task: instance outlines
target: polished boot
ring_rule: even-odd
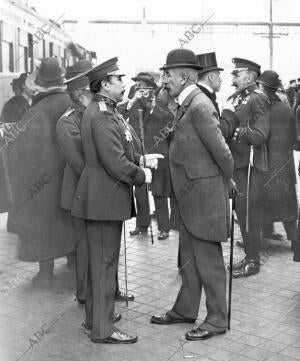
[[[164,240],[168,238],[169,238],[169,232],[164,231],[160,231],[158,236],[158,240]]]
[[[147,235],[148,231],[148,227],[136,227],[134,230],[129,232],[131,236],[142,235]]]
[[[248,260],[246,264],[242,268],[234,270],[232,276],[234,278],[242,278],[251,276],[256,274],[259,273],[260,267],[260,262],[258,261],[252,260]]]
[[[232,269],[233,271],[241,269],[247,264],[247,261],[246,256],[245,258],[238,262],[234,264],[233,263]],[[230,267],[229,268],[229,264],[227,267],[228,271]]]
[[[123,291],[122,293],[120,290],[116,293],[115,300],[117,302],[126,302],[126,295]],[[130,301],[134,301],[134,295],[130,294],[127,295],[127,300]]]
[[[201,330],[201,328],[197,328],[190,331],[185,334],[185,338],[190,341],[205,340],[206,340],[215,336],[217,336],[226,333],[226,330],[218,331],[219,332],[213,331]]]
[[[117,329],[115,329],[112,334],[108,337],[104,339],[95,339],[91,338],[91,341],[97,343],[101,343],[120,344],[126,344],[133,343],[137,342],[138,338],[137,336],[132,336],[125,333]]]
[[[167,325],[181,323],[194,323],[195,321],[194,319],[190,319],[186,318],[182,319],[183,318],[176,318],[168,314],[163,314],[161,315],[153,315],[151,318],[150,323],[158,324],[163,325]]]

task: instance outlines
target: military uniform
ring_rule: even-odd
[[[122,224],[124,220],[130,219],[135,214],[133,198],[133,185],[140,186],[144,184],[147,178],[145,170],[138,166],[140,157],[135,151],[133,140],[133,131],[116,108],[116,101],[102,94],[95,94],[95,98],[87,107],[83,117],[81,129],[81,136],[85,161],[85,165],[79,181],[71,211],[72,215],[86,220],[88,239],[88,254],[89,264],[87,297],[85,304],[86,315],[85,326],[91,330],[90,338],[94,342],[126,343],[135,342],[138,338],[126,335],[113,327],[114,307],[114,301],[117,284],[115,277],[118,264],[121,239]],[[105,78],[109,75],[122,76],[117,73],[117,57],[106,62],[85,73],[91,85],[94,81]]]
[[[261,237],[262,219],[262,192],[263,188],[264,172],[268,170],[267,153],[267,148],[266,143],[268,138],[270,127],[269,113],[270,107],[270,103],[267,97],[257,88],[256,84],[252,84],[241,92],[237,93],[233,99],[234,113],[228,109],[224,109],[221,120],[221,127],[223,134],[229,145],[234,159],[234,166],[235,168],[233,178],[237,184],[238,190],[241,195],[236,199],[236,210],[245,246],[246,258],[259,263],[259,250]],[[247,193],[248,176],[250,176],[249,202],[248,205],[249,228],[246,233]],[[250,169],[250,175],[248,173]]]
[[[64,157],[67,163],[65,167],[64,172],[61,195],[61,207],[69,211],[70,213],[76,189],[84,164],[83,151],[81,141],[81,136],[80,132],[81,128],[81,120],[83,116],[84,109],[85,108],[77,104],[73,103],[72,107],[68,109],[59,120],[57,124],[56,129],[59,144]],[[86,297],[87,278],[88,268],[88,259],[87,236],[85,222],[81,219],[72,217],[72,221],[76,238],[76,261],[75,265],[76,279],[76,297],[79,302],[83,302]]]

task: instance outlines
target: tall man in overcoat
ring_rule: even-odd
[[[210,99],[196,86],[197,78],[197,71],[201,69],[193,52],[186,49],[174,49],[167,56],[166,64],[162,68],[163,72],[163,83],[172,97],[176,97],[179,105],[173,125],[173,133],[171,137],[169,152],[171,179],[180,213],[180,221],[179,242],[181,262],[182,285],[172,309],[165,314],[158,316],[152,316],[151,322],[157,324],[194,323],[198,316],[201,294],[203,288],[206,295],[207,314],[203,324],[185,334],[187,340],[203,340],[226,332],[227,324],[226,291],[226,276],[221,243],[227,240],[229,225],[229,210],[228,189],[227,185],[233,174],[233,159],[219,127],[218,115]]]
[[[137,337],[129,335],[113,327],[114,309],[114,303],[116,288],[116,275],[119,257],[122,226],[123,221],[128,219],[135,215],[133,199],[133,185],[138,186],[151,182],[151,173],[150,169],[140,167],[141,156],[135,151],[133,139],[136,135],[117,109],[117,103],[121,101],[124,95],[125,87],[117,63],[117,58],[113,58],[97,66],[84,74],[89,78],[90,88],[95,98],[88,106],[82,119],[81,133],[85,163],[78,185],[72,207],[72,215],[86,220],[87,225],[89,266],[87,295],[85,305],[86,314],[85,327],[91,330],[90,338],[92,342],[103,343],[132,343],[137,341]],[[157,167],[159,155],[148,155],[142,159],[144,165]]]
[[[8,150],[13,200],[13,209],[16,219],[19,239],[18,250],[18,258],[23,261],[30,262],[39,262],[39,271],[33,280],[34,284],[43,287],[51,287],[55,257],[59,258],[73,251],[75,246],[75,238],[72,227],[70,214],[60,207],[60,196],[65,162],[59,151],[56,133],[56,122],[71,104],[69,96],[63,88],[63,83],[65,72],[60,66],[56,58],[44,58],[41,63],[35,82],[43,91],[37,94],[33,99],[32,106],[17,124],[18,132],[8,145]]]

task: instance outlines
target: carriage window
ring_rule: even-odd
[[[13,56],[13,43],[2,41],[2,71],[5,72],[12,72],[14,71]]]

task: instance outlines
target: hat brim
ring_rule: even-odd
[[[160,68],[158,69],[161,70],[165,70],[179,68],[188,68],[196,70],[202,70],[203,68],[203,67],[197,64],[185,63],[176,63],[172,64],[167,64]]]
[[[154,86],[152,87],[157,88],[157,84],[153,81],[149,80],[148,78],[140,77],[136,76],[138,77],[135,77],[131,78],[132,80],[136,82],[137,81],[143,81],[147,83],[148,84],[150,85],[148,86]]]
[[[222,68],[220,68],[216,66],[212,67],[210,67],[204,68],[198,72],[198,74],[202,74],[213,71],[224,71],[224,69]]]
[[[260,80],[256,80],[257,83],[263,84],[263,85],[272,89],[273,89],[277,90],[280,86],[280,85],[279,83],[277,87],[271,86],[268,84]]]

